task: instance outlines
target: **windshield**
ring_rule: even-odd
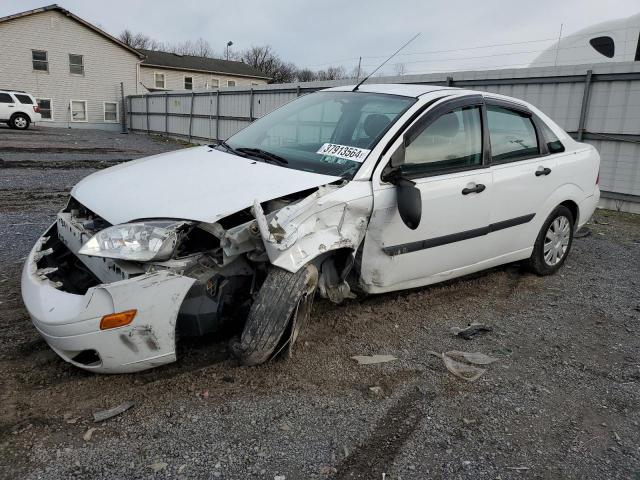
[[[351,179],[371,150],[397,118],[415,102],[414,98],[392,95],[355,92],[316,92],[299,98],[253,123],[232,137],[219,148],[232,148],[235,153],[280,165],[284,167]]]

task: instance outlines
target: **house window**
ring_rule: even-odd
[[[193,89],[193,77],[191,76],[185,76],[184,79],[184,89],[191,90]]]
[[[87,122],[87,102],[79,100],[70,100],[71,116],[71,122]]]
[[[33,70],[42,71],[48,72],[48,55],[47,51],[32,50],[32,60]]]
[[[118,121],[118,102],[104,102],[104,121],[107,122],[114,122],[114,123]]]
[[[76,75],[84,75],[83,55],[69,54],[69,65],[70,73]]]
[[[52,120],[52,112],[51,99],[39,98],[36,101],[40,109],[41,118],[44,120]]]
[[[155,88],[165,89],[165,74],[163,73],[156,73],[158,72],[154,73],[154,84]]]
[[[236,85],[236,84],[235,80],[227,80],[227,86],[230,87],[235,87]]]
[[[220,84],[220,80],[217,78],[211,78],[211,84],[210,82],[211,88],[219,88]]]

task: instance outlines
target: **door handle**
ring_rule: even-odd
[[[539,177],[540,176],[545,175],[545,176],[550,174],[551,173],[551,169],[546,167],[542,168],[542,167],[535,171],[535,176]]]
[[[461,191],[463,195],[467,195],[471,193],[479,193],[483,192],[486,188],[487,187],[483,184],[476,184],[475,187],[471,188],[465,188]]]

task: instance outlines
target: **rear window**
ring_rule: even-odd
[[[14,94],[20,103],[25,104],[34,104],[34,102],[28,95],[18,94]]]

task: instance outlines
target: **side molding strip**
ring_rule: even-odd
[[[383,252],[389,256],[393,256],[417,251],[440,246],[481,236],[497,231],[527,223],[535,217],[534,213],[491,224],[485,227],[474,229],[452,234],[395,246],[383,247]]]

